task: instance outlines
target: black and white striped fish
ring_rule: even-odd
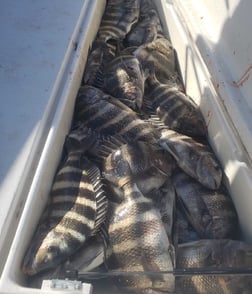
[[[99,30],[98,29],[97,39],[108,43],[111,39],[114,40],[122,41],[130,30],[133,24],[137,22],[139,17],[140,9],[140,0],[108,0],[102,19]]]
[[[159,37],[163,37],[162,27],[160,22],[159,17],[152,3],[152,1],[148,0],[141,0],[140,12],[139,21],[135,24],[133,26],[131,30],[126,36],[124,42],[126,46],[138,46],[151,42],[155,40]]]
[[[138,141],[125,144],[114,138],[112,138],[106,142],[103,142],[103,145],[99,151],[103,158],[102,170],[106,177],[117,177],[118,169],[117,171],[118,161],[126,160],[129,164],[131,175],[142,193],[145,194],[160,188],[171,174],[175,163],[173,159],[170,155],[157,145],[146,143],[148,142]],[[112,187],[117,194],[123,193],[120,189],[116,189],[119,183],[115,183]]]
[[[95,40],[92,45],[92,47],[88,55],[87,62],[85,67],[85,71],[83,77],[82,83],[85,84],[95,86],[101,88],[104,86],[104,70],[106,66],[107,63],[111,61],[114,57],[116,53],[112,51],[106,43],[101,41]]]
[[[103,225],[99,231],[95,235],[91,237],[72,255],[65,261],[55,267],[28,277],[28,283],[29,287],[36,288],[41,288],[43,280],[60,279],[76,279],[80,280],[82,275],[89,271],[99,271],[104,262],[109,251],[108,246],[108,234],[104,225]]]
[[[175,87],[170,87],[170,85],[161,84],[155,79],[149,80],[150,84],[150,90],[145,98],[148,103],[149,100],[150,107],[153,111],[158,117],[167,126],[171,129],[186,135],[194,137],[205,137],[207,133],[207,129],[202,115],[198,106],[194,103],[192,99],[177,88]]]
[[[93,235],[94,235],[104,221],[107,210],[107,199],[104,193],[101,178],[100,170],[85,157],[82,155],[85,151],[84,147],[89,139],[84,128],[79,128],[71,132],[67,138],[66,143],[68,152],[67,157],[65,162],[56,174],[55,179],[50,194],[50,201],[46,211],[44,219],[41,222],[34,236],[24,259],[23,266],[23,271],[29,275],[33,275],[43,270],[55,267],[60,263],[65,260],[79,248]]]
[[[177,173],[172,177],[178,199],[189,222],[200,237],[204,239],[217,239],[228,238],[233,239],[237,238],[240,231],[237,214],[231,198],[222,188],[214,191],[206,188],[190,177],[183,173]]]
[[[164,274],[160,271],[173,271],[173,266],[172,253],[170,252],[171,248],[167,235],[162,222],[159,210],[153,206],[152,200],[144,197],[135,183],[129,182],[123,186],[124,194],[124,200],[119,204],[111,204],[111,209],[108,218],[109,223],[108,228],[112,253],[107,262],[108,268],[115,271],[130,272],[134,274],[119,276],[117,282],[124,288],[142,293],[168,293],[174,293],[174,276],[171,274]],[[155,275],[147,274],[137,275],[133,272],[155,272]]]
[[[146,76],[137,58],[131,55],[119,55],[110,62],[108,63],[104,72],[104,91],[119,99],[129,107],[136,111],[141,109],[144,91],[144,83],[146,79]]]
[[[206,187],[210,189],[218,189],[220,186],[222,178],[222,170],[220,165],[214,153],[211,149],[209,145],[197,142],[192,138],[174,131],[164,127],[161,131],[161,137],[159,141],[160,145],[168,151],[175,159],[179,167],[186,173],[195,179],[199,182]]]
[[[102,91],[91,86],[85,86],[80,89],[78,97],[77,97],[75,113],[75,121],[81,121],[88,127],[106,136],[110,136],[119,135],[127,141],[143,140],[149,142],[156,142],[159,137],[159,131],[149,123],[139,119],[135,112],[121,102],[117,99],[109,95],[107,95]]]
[[[133,53],[137,58],[145,71],[150,70],[156,77],[157,81],[165,84],[173,79],[177,75],[176,70],[176,64],[175,51],[169,40],[165,38],[159,38],[151,42],[142,45]],[[154,79],[152,77],[150,80]],[[154,66],[154,68],[151,67]]]

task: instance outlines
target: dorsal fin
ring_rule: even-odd
[[[104,189],[104,185],[102,181],[102,177],[99,168],[94,165],[87,171],[87,172],[95,193],[96,197],[96,215],[94,228],[92,234],[94,234],[99,230],[101,226],[105,221],[107,212],[108,204],[107,198]]]

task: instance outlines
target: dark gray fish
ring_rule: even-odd
[[[241,241],[223,239],[221,240],[201,240],[179,245],[177,251],[177,268],[188,269],[186,268],[215,269],[229,268],[235,271],[240,268],[252,268],[252,247],[251,245]],[[235,274],[230,276],[202,275],[196,275],[185,277],[176,277],[176,293],[201,294],[247,294],[251,293],[252,285],[252,276],[240,276]]]
[[[173,244],[173,226],[174,222],[175,206],[175,190],[172,182],[170,178],[171,177],[168,177],[163,185],[159,189],[148,194],[146,196],[151,198],[156,208],[159,209],[161,215],[161,219],[162,221],[168,237],[169,241]]]
[[[153,41],[163,36],[162,28],[161,25],[158,14],[150,0],[142,0],[141,3],[140,10],[140,14],[139,21],[135,24],[133,26],[130,32],[126,35],[125,42],[126,46],[139,46],[145,43],[148,43]]]
[[[196,241],[200,239],[199,235],[197,233],[191,225],[188,220],[184,213],[179,206],[178,204],[176,207],[176,210],[174,224],[174,232],[175,236],[174,237],[176,241],[175,242],[179,244],[184,243],[190,242],[192,241]]]
[[[237,238],[239,231],[237,214],[230,196],[222,190],[210,190],[204,187],[199,183],[183,173],[178,173],[173,176],[173,182],[176,190],[177,196],[189,221],[200,237],[210,239]]]
[[[107,63],[111,61],[114,57],[116,53],[112,51],[106,43],[101,41],[95,40],[92,45],[91,51],[88,55],[88,56],[82,83],[98,87],[98,88],[102,88],[104,84],[104,70],[106,66]]]
[[[108,229],[110,238],[110,242],[112,249],[112,253],[107,262],[108,268],[113,271],[134,272],[148,272],[173,271],[173,262],[170,251],[171,247],[161,219],[160,212],[154,207],[151,199],[144,197],[135,183],[128,183],[123,186],[124,194],[124,200],[119,204],[114,204],[111,209],[108,219],[109,223]],[[164,293],[174,293],[174,278],[172,274],[164,274],[162,273],[154,275],[130,275],[130,272],[128,276],[119,276],[118,283],[124,288],[137,291],[137,293]]]
[[[75,113],[75,121],[82,121],[88,127],[106,136],[110,136],[119,135],[128,142],[139,140],[150,142],[156,142],[159,137],[159,131],[149,123],[139,119],[135,112],[115,98],[105,94],[100,90],[91,86],[83,86],[81,89],[77,98]]]
[[[138,141],[126,144],[121,142],[115,138],[111,138],[108,142],[103,142],[103,145],[100,150],[100,156],[104,156],[102,168],[104,174],[108,177],[118,176],[114,174],[117,170],[118,161],[126,160],[129,165],[132,178],[137,184],[142,193],[148,193],[152,190],[160,188],[171,174],[174,167],[174,163],[173,158],[157,145],[149,144],[146,142]],[[120,186],[117,182],[115,186]]]
[[[101,22],[96,39],[106,42],[110,41],[111,39],[114,40],[122,41],[130,30],[133,24],[137,22],[139,17],[140,9],[140,0],[126,0],[128,1],[120,0],[108,0]]]
[[[171,129],[189,136],[194,137],[205,137],[207,133],[207,129],[205,125],[204,120],[199,108],[193,101],[190,97],[186,95],[175,87],[170,87],[170,85],[160,84],[159,82],[151,80],[150,90],[145,98],[150,105],[150,109],[152,109],[154,114]]]
[[[144,71],[151,71],[156,77],[157,81],[165,84],[173,79],[177,75],[176,68],[176,64],[175,51],[169,40],[165,38],[159,38],[151,42],[142,45],[133,53],[137,58],[142,66]],[[154,79],[153,75],[150,81]]]
[[[195,179],[199,182],[206,187],[210,189],[218,189],[220,186],[222,178],[222,170],[214,153],[211,149],[209,145],[202,144],[196,141],[190,137],[177,132],[166,128],[161,128],[161,138],[159,141],[160,145],[168,151],[175,159],[179,167],[186,173]]]
[[[107,64],[104,74],[104,89],[106,92],[119,99],[129,107],[135,110],[140,110],[142,106],[142,103],[144,91],[144,84],[146,77],[137,58],[131,55],[119,55]]]
[[[29,275],[33,275],[39,272],[56,266],[65,260],[77,250],[93,235],[94,235],[104,221],[107,210],[107,199],[103,190],[103,186],[99,169],[86,158],[83,156],[89,135],[83,127],[80,127],[70,133],[66,140],[66,145],[68,152],[66,160],[56,174],[50,194],[50,201],[45,213],[45,217],[41,221],[28,249],[23,262],[23,272]]]

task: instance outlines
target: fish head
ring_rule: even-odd
[[[197,165],[197,169],[196,172],[198,176],[199,174],[199,178],[205,179],[204,183],[202,182],[205,186],[211,189],[218,189],[220,186],[222,178],[222,170],[216,159],[211,156],[208,156],[208,154],[204,155],[206,156],[202,155],[200,158]]]
[[[37,234],[32,242],[32,243],[25,256],[23,264],[23,272],[28,275],[34,275],[45,270],[55,267],[63,261],[68,249],[63,239],[58,234],[51,230],[45,237],[42,235],[38,236]]]
[[[107,181],[121,188],[122,187],[129,182],[130,182],[131,174],[131,170],[128,162],[123,157],[123,153],[121,149],[116,150],[118,151],[113,152],[109,155],[105,161],[103,169],[103,175]]]
[[[93,86],[89,85],[85,85],[81,87],[80,88],[77,97],[76,103],[76,107],[80,108],[83,103],[83,106],[92,104],[97,103],[101,100],[104,95],[103,91]]]
[[[65,142],[65,146],[67,151],[69,152],[76,151],[80,151],[83,153],[87,150],[93,145],[94,145],[97,140],[96,139],[98,135],[93,131],[85,126],[84,124],[80,123],[78,123],[69,133],[66,137]]]
[[[121,100],[129,107],[134,110],[138,110],[141,109],[144,90],[145,75],[139,62],[134,56],[128,55],[122,55],[113,60],[113,62],[108,67],[107,72],[105,76],[105,88],[107,92]]]

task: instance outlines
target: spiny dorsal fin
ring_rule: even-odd
[[[107,212],[108,204],[107,198],[104,189],[104,185],[102,181],[102,177],[99,168],[94,165],[86,172],[88,172],[88,176],[90,180],[92,185],[96,196],[96,213],[95,224],[94,229],[92,233],[95,234],[99,229],[101,225],[105,221]]]

